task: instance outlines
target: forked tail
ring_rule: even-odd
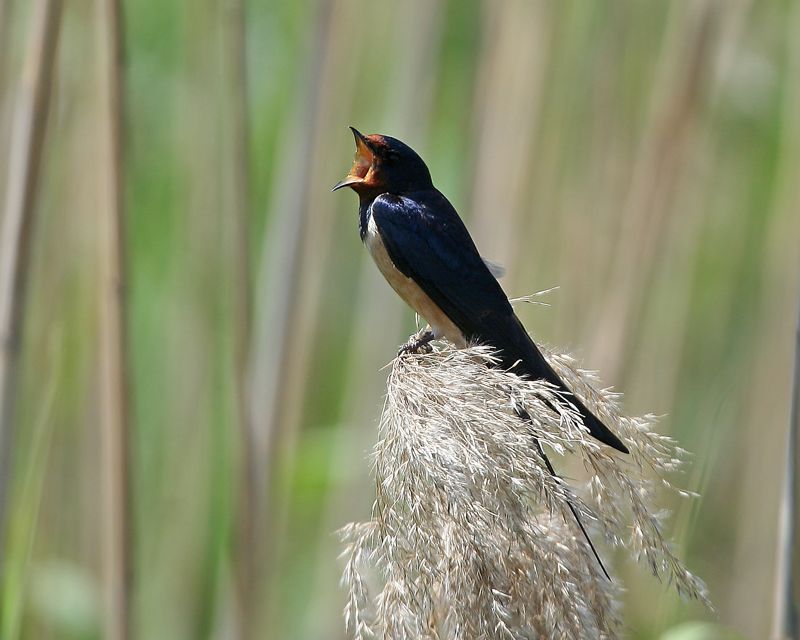
[[[586,540],[603,573],[608,580],[612,581],[610,576],[603,563],[592,541],[583,525],[578,512],[572,501],[568,500],[567,503],[570,510],[574,517],[579,528]],[[536,446],[537,450],[550,474],[555,478],[560,479],[544,451],[538,438],[534,438],[534,442]],[[520,418],[531,422],[530,416],[524,408],[516,405],[515,410]]]

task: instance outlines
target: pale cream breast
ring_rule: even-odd
[[[460,348],[466,346],[466,341],[458,328],[429,296],[410,278],[397,269],[388,254],[373,219],[370,216],[364,242],[373,259],[386,280],[402,299],[430,324],[436,338],[445,337]]]

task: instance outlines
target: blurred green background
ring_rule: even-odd
[[[336,529],[369,514],[373,493],[367,455],[375,439],[387,364],[414,327],[414,318],[383,281],[358,240],[355,195],[328,191],[348,171],[354,147],[347,125],[400,137],[427,159],[435,182],[463,215],[482,253],[508,269],[502,285],[512,297],[558,285],[547,307],[526,305],[519,314],[538,341],[572,350],[608,384],[624,392],[628,412],[664,414],[660,427],[694,454],[688,473],[675,481],[703,497],[674,503],[669,529],[689,567],[707,581],[717,616],[679,598],[620,552],[612,566],[626,588],[624,615],[632,638],[768,638],[773,610],[777,539],[800,266],[800,3],[787,0],[564,2],[445,0],[364,1],[360,0],[123,0],[123,172],[130,435],[125,452],[131,461],[128,557],[131,566],[130,617],[135,638],[344,638]],[[109,482],[102,461],[99,283],[107,184],[114,178],[103,127],[108,25],[101,1],[71,0],[63,6],[32,232],[4,547],[0,630],[5,638],[103,638],[103,488]],[[17,105],[38,11],[53,0],[0,0],[0,198],[8,193]]]

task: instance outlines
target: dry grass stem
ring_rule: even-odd
[[[797,317],[797,327],[795,337],[794,364],[790,418],[787,441],[787,456],[781,513],[778,535],[778,561],[776,573],[776,586],[773,628],[773,637],[796,638],[800,627],[800,505],[798,501],[800,497],[800,439],[798,435],[800,431],[800,310]]]
[[[233,279],[233,313],[235,332],[234,374],[236,378],[237,418],[239,433],[240,453],[239,498],[237,506],[235,543],[233,559],[238,591],[238,620],[244,637],[252,637],[256,617],[254,611],[259,576],[249,554],[258,546],[257,526],[262,519],[260,511],[262,489],[259,484],[257,435],[249,408],[248,361],[251,337],[252,299],[250,236],[250,229],[249,128],[246,40],[246,9],[243,0],[226,0],[223,4],[224,28],[224,60],[227,79],[226,120],[229,124],[228,146],[229,170],[227,174],[226,208],[232,229]]]
[[[132,510],[130,491],[130,434],[124,285],[125,281],[125,249],[123,192],[124,186],[122,126],[123,92],[122,61],[122,17],[119,0],[102,0],[98,5],[98,26],[101,54],[99,61],[104,90],[101,110],[103,122],[103,153],[107,170],[101,193],[100,244],[99,271],[101,286],[99,299],[100,337],[99,359],[101,434],[103,518],[103,564],[105,599],[105,637],[114,640],[124,640],[132,635],[130,618]]]
[[[653,432],[654,417],[630,418],[621,415],[618,394],[596,390],[594,376],[578,369],[570,356],[551,354],[547,358],[565,380],[630,448],[630,456],[619,455],[590,437],[573,407],[551,385],[485,366],[494,358],[485,346],[456,351],[447,346],[426,355],[407,355],[394,360],[373,460],[377,493],[371,520],[343,528],[345,568],[343,580],[348,590],[345,622],[355,638],[565,638],[616,637],[621,625],[618,597],[621,585],[607,580],[569,510],[573,504],[595,539],[623,549],[686,597],[709,603],[704,584],[687,570],[673,552],[662,531],[663,512],[654,510],[655,491],[660,487],[672,488],[666,476],[680,467],[682,454],[671,439]],[[589,478],[579,487],[551,475],[534,447],[537,439],[547,453],[579,457]],[[532,417],[529,422],[516,416],[521,407]]]
[[[15,435],[17,391],[19,376],[19,354],[30,268],[33,221],[39,188],[40,172],[61,17],[62,4],[60,0],[39,0],[34,8],[33,29],[14,109],[9,155],[5,205],[0,234],[0,550],[3,546],[6,527],[7,503]],[[2,573],[3,555],[0,551],[0,576]]]

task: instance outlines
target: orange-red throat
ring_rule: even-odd
[[[374,169],[375,154],[373,145],[375,144],[370,138],[373,136],[365,136],[356,129],[351,126],[352,131],[355,139],[356,149],[353,166],[347,176],[333,187],[332,191],[349,186],[358,192],[373,187],[377,181]]]

